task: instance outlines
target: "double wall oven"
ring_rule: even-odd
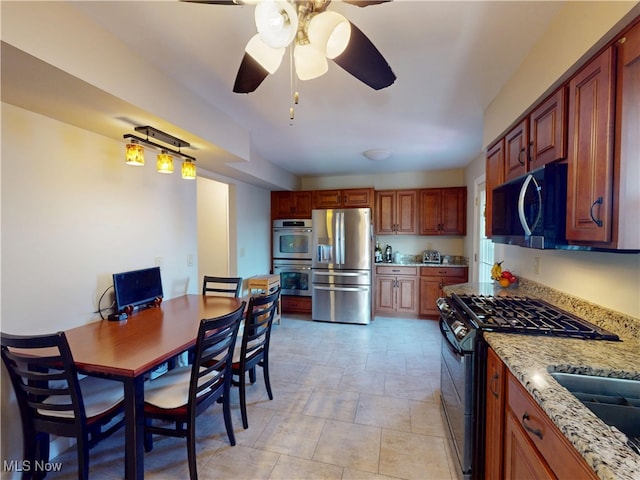
[[[439,299],[437,303],[440,314],[439,326],[443,337],[441,359],[441,402],[448,428],[455,458],[458,462],[458,477],[462,479],[482,479],[484,475],[484,430],[486,383],[486,361],[487,345],[481,336],[484,331],[492,331],[510,333],[561,336],[599,340],[618,340],[618,336],[541,300],[525,297],[501,297],[473,295],[459,295],[454,293],[451,297]]]
[[[273,260],[273,274],[280,274],[281,292],[284,295],[311,296],[311,273],[313,240],[311,219],[278,219],[273,221],[273,236],[272,240],[273,250],[272,254]]]

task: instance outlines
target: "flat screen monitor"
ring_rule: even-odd
[[[144,269],[113,274],[113,280],[116,306],[114,310],[118,313],[125,311],[125,307],[136,307],[153,303],[157,298],[163,298],[163,292],[160,271],[160,267],[153,267]]]

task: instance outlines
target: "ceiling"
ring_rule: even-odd
[[[250,134],[250,151],[298,176],[398,172],[462,168],[482,153],[482,129],[483,111],[514,72],[561,7],[563,2],[523,1],[394,1],[364,8],[335,1],[328,8],[340,12],[365,33],[385,57],[398,79],[388,88],[376,92],[331,62],[328,73],[317,79],[297,83],[301,101],[295,107],[295,120],[289,118],[291,84],[287,56],[275,75],[267,77],[259,88],[251,94],[234,94],[232,88],[246,43],[256,32],[252,6],[195,4],[175,1],[150,1],[74,2],[73,7],[119,39],[131,50],[232,118]],[[113,114],[119,99],[103,99],[99,102],[85,102],[82,108],[85,120],[92,115]],[[361,154],[367,149],[387,149],[393,154],[385,161],[370,161]],[[3,89],[7,70],[3,62]]]

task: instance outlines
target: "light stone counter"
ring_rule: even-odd
[[[625,378],[640,380],[640,320],[589,303],[527,280],[523,278],[517,288],[502,289],[490,283],[470,283],[444,287],[447,294],[455,293],[504,296],[511,295],[535,297],[546,301],[619,335],[622,341],[618,342],[574,339],[536,335],[526,335],[484,332],[484,337],[506,365],[602,480],[640,480],[640,456],[627,446],[624,436],[601,421],[585,406],[550,376],[549,372],[556,371]]]

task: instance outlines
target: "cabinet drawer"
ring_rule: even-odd
[[[467,274],[467,267],[420,267],[420,276],[450,277],[459,277],[466,278]]]
[[[414,267],[388,266],[376,266],[376,274],[381,275],[411,275],[416,276],[418,267]]]
[[[563,479],[579,478],[584,479],[596,479],[595,474],[585,461],[559,430],[515,377],[509,373],[507,377],[507,405],[517,421],[558,478]]]

